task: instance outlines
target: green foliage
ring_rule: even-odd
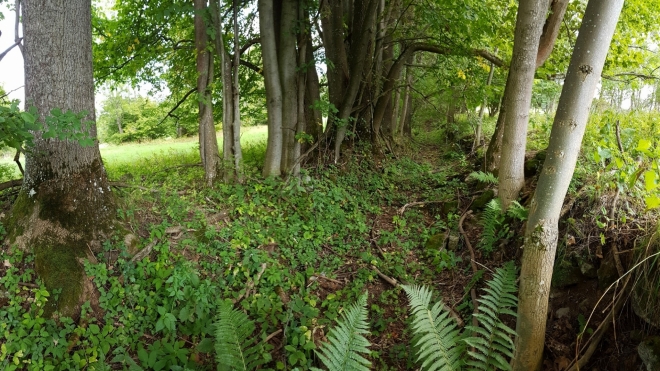
[[[254,340],[252,337],[255,327],[254,322],[250,320],[246,314],[233,308],[232,302],[226,302],[220,306],[217,320],[215,323],[215,344],[216,358],[219,364],[219,369],[248,371],[257,369],[259,365],[264,363],[260,353],[261,348],[260,344],[254,344]]]
[[[486,294],[479,298],[479,312],[473,315],[478,319],[479,327],[467,326],[466,331],[472,331],[475,335],[465,338],[465,342],[475,350],[468,350],[469,358],[467,364],[478,370],[510,370],[509,360],[513,357],[514,343],[512,339],[516,335],[515,331],[504,324],[501,320],[502,315],[509,315],[516,318],[517,296],[516,297],[517,287],[516,283],[517,277],[517,270],[513,262],[509,262],[501,268],[497,269],[492,279],[487,282]]]
[[[331,330],[328,336],[329,342],[325,343],[317,353],[324,364],[331,371],[360,371],[369,370],[368,366],[372,363],[365,358],[360,354],[368,354],[370,344],[364,335],[369,333],[368,329],[366,304],[367,292],[360,296],[357,302],[349,306],[345,313],[342,313],[342,319],[338,321],[336,326]]]
[[[91,130],[94,121],[85,120],[89,113],[85,111],[76,113],[70,110],[63,112],[58,108],[53,109],[47,114],[42,122],[38,119],[39,115],[36,108],[32,106],[25,111],[20,111],[18,101],[14,100],[8,105],[0,105],[0,149],[8,147],[25,152],[33,145],[34,138],[33,131],[42,131],[41,136],[44,139],[54,138],[60,140],[69,140],[78,142],[82,146],[94,146],[94,139],[91,135]]]
[[[413,317],[412,328],[417,337],[417,344],[419,348],[418,359],[423,370],[459,370],[463,364],[462,356],[463,352],[463,346],[460,340],[460,330],[448,311],[444,308],[444,304],[440,300],[430,307],[432,291],[423,286],[410,286],[404,285],[402,287],[408,296]]]
[[[477,171],[469,174],[468,178],[474,179],[480,182],[487,184],[498,184],[498,179],[491,173],[489,172]]]
[[[495,249],[496,245],[500,240],[510,238],[512,234],[510,228],[509,221],[513,219],[523,221],[527,219],[528,211],[521,205],[517,201],[513,201],[506,213],[502,212],[501,202],[498,197],[488,203],[481,218],[480,223],[483,228],[481,240],[478,246],[486,253],[490,253]]]
[[[438,301],[431,308],[432,291],[423,286],[402,286],[409,298],[412,317],[412,329],[419,348],[418,357],[422,370],[460,370],[466,365],[478,370],[510,370],[509,360],[513,355],[514,344],[512,338],[516,335],[514,331],[502,322],[501,318],[504,314],[516,317],[517,298],[516,293],[517,270],[512,261],[496,271],[492,280],[487,282],[486,293],[478,300],[480,312],[475,315],[479,323],[479,327],[467,326],[462,334],[455,321],[444,307],[443,301]],[[466,345],[473,349],[468,349]]]

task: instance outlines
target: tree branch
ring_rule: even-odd
[[[168,117],[173,117],[173,112],[193,93],[197,91],[196,87],[189,91],[184,95],[182,99],[179,100],[176,104],[165,116],[157,125],[158,126],[164,122]]]

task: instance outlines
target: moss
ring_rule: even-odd
[[[13,244],[16,242],[16,238],[23,235],[25,231],[25,221],[31,214],[35,204],[34,200],[30,199],[25,191],[21,191],[18,196],[13,205],[10,213],[4,222],[8,235],[9,244]]]
[[[86,245],[84,241],[77,241],[70,239],[62,243],[52,238],[44,237],[33,245],[35,256],[35,269],[38,275],[42,278],[47,289],[51,293],[51,298],[45,310],[45,315],[50,317],[56,309],[64,316],[75,317],[78,311],[83,290],[84,269],[79,260],[86,256]],[[52,295],[56,291],[60,291],[58,296]]]

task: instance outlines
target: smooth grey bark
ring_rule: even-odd
[[[282,148],[282,93],[279,72],[277,50],[275,36],[275,27],[273,15],[273,2],[270,0],[259,0],[258,3],[260,34],[264,69],[264,78],[266,91],[268,123],[268,134],[266,155],[263,172],[264,177],[276,176],[280,176],[281,172]]]
[[[623,4],[624,0],[593,0],[588,3],[564,83],[553,125],[546,159],[530,207],[524,242],[519,295],[516,348],[512,365],[514,371],[534,371],[540,368],[542,360],[549,294],[558,236],[558,222],[563,202],[574,172],[592,101]]]
[[[282,147],[281,172],[287,174],[296,159],[295,152],[295,139],[298,117],[298,102],[296,70],[297,59],[296,58],[296,29],[298,18],[298,0],[283,0],[282,2],[279,35],[279,43],[277,52],[280,77],[281,89],[283,94],[282,101]]]
[[[543,65],[552,52],[567,6],[569,0],[551,0],[550,5],[550,14],[546,20],[539,44],[536,61],[536,69]],[[505,105],[507,98],[511,93],[509,86],[509,81],[507,75],[507,81],[504,89],[500,106],[498,118],[493,136],[492,136],[487,149],[486,158],[485,170],[497,174],[500,164],[502,149],[502,143],[507,109]]]
[[[57,301],[50,301],[46,309],[48,314],[57,309],[62,316],[77,316],[82,303],[94,297],[94,286],[84,273],[83,260],[101,249],[101,241],[108,237],[114,226],[116,207],[101,158],[97,141],[91,146],[84,147],[74,141],[42,138],[41,132],[35,132],[34,146],[26,154],[25,176],[22,188],[10,214],[8,226],[11,242],[26,250],[31,249],[35,254],[35,269],[49,291],[62,289]],[[23,11],[26,107],[35,106],[41,123],[55,107],[63,111],[88,112],[84,120],[95,120],[92,57],[91,4],[85,0],[52,0],[48,1],[28,1],[23,4]],[[89,135],[96,137],[96,127],[94,123],[87,130]]]
[[[238,0],[233,0],[233,16],[234,50],[234,58],[232,71],[233,75],[232,88],[233,119],[232,126],[232,136],[231,141],[234,164],[234,169],[238,182],[242,183],[244,180],[242,169],[242,163],[243,159],[240,138],[241,119],[240,118],[240,101],[239,78],[240,54],[238,15]]]
[[[547,9],[547,0],[520,1],[517,17],[514,39],[514,47],[508,80],[506,89],[510,89],[505,99],[506,114],[504,120],[504,130],[502,142],[502,154],[499,175],[499,196],[501,200],[503,210],[507,209],[510,203],[517,198],[518,194],[524,185],[524,157],[526,146],[526,138],[531,102],[533,81],[536,68],[536,58],[544,20]]]
[[[208,38],[204,16],[207,9],[207,4],[206,0],[194,0],[194,7],[195,11],[194,18],[195,42],[196,52],[197,83],[198,105],[200,155],[205,174],[205,179],[208,186],[211,186],[217,177],[219,165],[219,157],[218,146],[213,117],[212,93],[213,67],[213,59],[211,54],[208,50]]]

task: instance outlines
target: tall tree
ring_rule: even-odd
[[[530,204],[530,213],[525,233],[519,295],[516,348],[513,364],[513,371],[537,371],[541,365],[546,326],[548,299],[558,237],[558,221],[564,199],[574,172],[591,105],[624,0],[593,0],[588,3],[563,87],[552,129],[546,158],[535,193]]]
[[[550,11],[543,28],[543,32],[540,40],[536,58],[536,69],[542,66],[550,55],[554,47],[568,4],[568,0],[552,0],[550,3]],[[507,109],[505,105],[508,96],[512,94],[507,79],[507,83],[504,89],[503,96],[496,125],[495,131],[489,143],[486,155],[486,170],[492,172],[498,172],[500,165],[500,161],[502,153],[502,143],[504,132]]]
[[[206,19],[208,6],[206,0],[194,0],[194,13],[195,45],[196,51],[197,81],[199,132],[200,155],[205,174],[206,181],[209,186],[214,182],[217,176],[219,165],[219,158],[217,138],[214,124],[212,96],[213,72],[213,55],[209,52]]]
[[[33,149],[26,154],[26,166],[23,186],[11,212],[9,224],[11,238],[21,249],[31,249],[35,255],[35,269],[49,290],[61,289],[58,301],[50,303],[49,310],[58,310],[63,316],[74,316],[79,313],[81,304],[93,298],[93,284],[85,276],[82,260],[101,247],[100,242],[113,230],[116,208],[96,140],[91,146],[82,146],[76,141],[43,138],[43,132],[36,132]],[[38,0],[25,2],[23,23],[25,47],[26,107],[35,106],[41,123],[48,116],[59,111],[87,112],[86,120],[94,120],[94,90],[92,64],[91,2],[87,0]],[[93,124],[84,129],[87,135],[96,136],[96,128]]]
[[[500,167],[499,178],[499,195],[502,201],[502,205],[505,210],[512,200],[516,199],[524,184],[524,158],[529,111],[531,104],[533,80],[536,67],[536,58],[544,20],[547,9],[547,0],[520,1],[517,17],[514,41],[514,46],[510,70],[507,81],[508,94],[504,97],[507,114],[505,114],[502,154],[501,163],[505,165]]]

